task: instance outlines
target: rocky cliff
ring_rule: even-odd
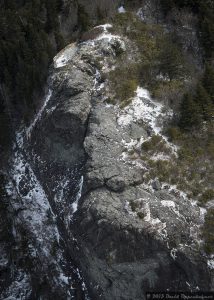
[[[185,193],[169,185],[163,185],[154,177],[147,183],[144,176],[147,170],[147,166],[140,156],[142,143],[150,139],[153,134],[160,134],[170,150],[170,155],[176,155],[177,148],[162,134],[163,124],[172,117],[172,111],[151,97],[149,91],[139,85],[131,102],[125,107],[109,104],[108,99],[112,92],[109,88],[108,73],[116,67],[119,53],[128,52],[132,47],[132,42],[125,37],[111,33],[111,24],[96,27],[83,42],[68,45],[54,59],[47,86],[47,94],[43,105],[28,128],[22,127],[16,132],[16,139],[10,161],[10,168],[6,174],[6,190],[4,211],[7,211],[8,220],[1,227],[6,230],[13,250],[9,251],[10,245],[3,240],[1,244],[1,299],[136,299],[144,299],[146,291],[184,291],[213,290],[213,261],[204,254],[202,246],[204,241],[200,231],[204,221],[204,210],[199,207],[195,201],[188,199]],[[130,59],[137,59],[134,54]]]

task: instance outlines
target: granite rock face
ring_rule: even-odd
[[[132,112],[134,108],[125,110],[127,114],[131,111],[132,120],[127,123],[127,116],[119,107],[107,104],[105,98],[108,91],[99,75],[94,87],[91,102],[92,106],[88,121],[87,131],[84,143],[84,147],[87,157],[85,168],[83,194],[81,199],[74,231],[80,248],[81,256],[79,262],[84,275],[91,284],[89,287],[94,299],[142,299],[147,291],[172,290],[211,290],[211,275],[205,258],[200,251],[201,239],[200,227],[203,223],[203,215],[199,207],[180,193],[172,193],[169,189],[161,187],[160,182],[154,181],[150,188],[144,184],[144,166],[137,157],[127,158],[123,147],[146,138],[151,134],[152,128],[145,127],[142,118],[134,118]],[[113,39],[108,40],[108,48],[104,38],[102,42],[98,41],[86,43],[81,51],[87,50],[87,59],[89,63],[94,60],[94,56],[102,54],[102,47],[108,50],[108,55],[99,72],[106,72],[115,61],[112,43]],[[150,104],[146,93],[140,97],[140,101]],[[119,38],[119,42],[124,45],[129,42]]]

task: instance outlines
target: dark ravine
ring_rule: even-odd
[[[174,290],[193,291],[214,289],[213,271],[207,262],[207,258],[201,249],[201,226],[203,222],[203,212],[195,203],[188,200],[180,193],[172,194],[169,189],[163,189],[157,182],[153,181],[153,188],[143,183],[144,168],[138,161],[130,160],[125,156],[125,150],[133,142],[137,144],[141,139],[146,139],[154,129],[135,116],[135,108],[131,106],[124,110],[116,106],[107,104],[105,100],[110,92],[104,80],[105,76],[116,63],[117,57],[115,49],[119,46],[123,52],[130,47],[128,40],[122,37],[109,35],[107,27],[101,27],[101,33],[96,39],[69,45],[55,57],[48,83],[45,104],[35,117],[30,127],[20,129],[16,134],[16,141],[7,176],[7,193],[4,210],[9,217],[1,227],[2,231],[8,230],[9,244],[6,237],[0,244],[1,262],[0,267],[1,275],[0,299],[73,299],[136,300],[145,299],[145,291]],[[145,107],[159,108],[152,101],[146,90],[140,88],[138,100]],[[132,209],[134,204],[137,210]]]

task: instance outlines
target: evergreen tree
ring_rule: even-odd
[[[183,75],[183,66],[185,65],[183,60],[181,52],[178,47],[178,46],[173,43],[173,41],[169,40],[162,46],[162,50],[160,54],[160,62],[161,60],[160,70],[163,75],[168,76],[170,80],[184,76]]]
[[[203,118],[203,119],[207,121],[211,119],[213,114],[213,106],[209,95],[202,85],[199,83],[196,89],[196,96],[195,94],[194,101],[196,102],[200,109],[200,113],[202,114]]]
[[[82,32],[87,31],[89,27],[90,24],[89,17],[83,6],[80,4],[78,4],[78,23],[80,27]]]
[[[57,5],[57,1],[55,0],[51,0],[53,1],[46,0],[46,3],[45,3],[47,14],[46,12],[47,18],[46,25],[46,29],[48,33],[52,31],[56,28],[58,27],[58,22]]]
[[[175,8],[175,5],[174,0],[161,0],[160,2],[163,10],[166,15],[174,6]]]
[[[186,130],[187,130],[195,126],[196,126],[200,125],[202,119],[201,115],[200,108],[197,102],[195,102],[191,94],[186,94],[183,99],[180,110],[180,118],[179,125],[181,129]]]
[[[214,56],[214,17],[214,13],[209,19],[207,16],[201,15],[201,24],[200,22],[201,28],[201,40],[203,45],[206,52],[206,57],[209,58],[213,58]]]
[[[35,91],[40,92],[45,82],[48,70],[48,66],[55,52],[54,46],[50,41],[49,32],[59,32],[59,26],[57,13],[62,4],[62,0],[24,0],[22,1],[12,0],[0,2],[0,64],[1,70],[0,79],[0,83],[4,84],[9,91],[17,110],[22,111],[29,111],[33,104],[33,99]],[[56,34],[57,50],[64,46],[61,36]]]
[[[205,72],[203,78],[203,85],[206,90],[210,96],[212,100],[212,101],[214,105],[214,70],[212,66],[211,68],[211,66],[207,64],[206,67]]]

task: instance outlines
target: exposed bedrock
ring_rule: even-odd
[[[122,140],[128,141],[139,138],[147,132],[137,124],[132,124],[124,129],[117,124],[118,113],[113,106],[109,106],[98,101],[94,101],[84,145],[88,157],[86,168],[84,192],[81,202],[76,230],[76,235],[81,250],[80,261],[84,274],[90,283],[94,299],[143,299],[146,291],[175,290],[211,290],[210,272],[207,266],[206,260],[199,251],[200,239],[200,228],[202,221],[199,208],[188,200],[179,195],[174,196],[166,190],[159,190],[156,185],[154,189],[147,189],[143,182],[144,171],[140,165],[127,162],[122,159],[123,145]]]

